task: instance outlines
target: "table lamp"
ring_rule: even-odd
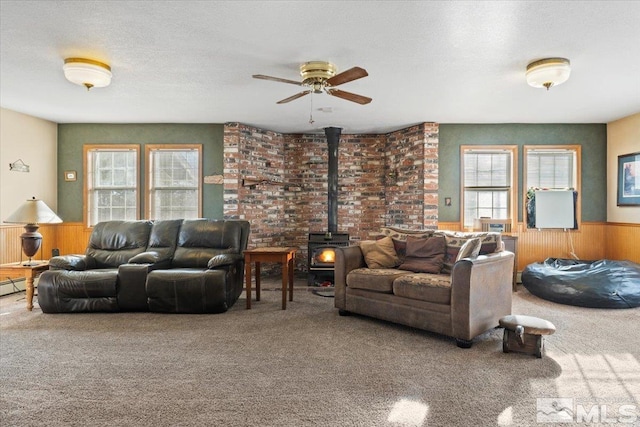
[[[38,232],[39,224],[60,223],[63,221],[42,201],[34,197],[25,202],[3,222],[10,223],[24,224],[25,233],[21,234],[23,252],[28,258],[28,262],[22,265],[33,266],[32,257],[37,253],[40,248],[42,240],[42,235]]]

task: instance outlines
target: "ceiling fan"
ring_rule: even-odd
[[[343,72],[336,74],[336,68],[334,64],[323,61],[310,61],[300,65],[300,73],[302,81],[297,81],[258,74],[252,76],[254,78],[292,84],[309,88],[306,90],[277,102],[279,104],[284,104],[304,96],[310,93],[320,93],[324,92],[330,95],[334,96],[363,105],[372,102],[371,98],[337,89],[333,88],[336,86],[368,76],[367,71],[359,67],[354,67]]]

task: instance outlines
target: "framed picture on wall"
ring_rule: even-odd
[[[617,206],[640,206],[640,152],[618,156],[618,167],[617,180],[618,184],[617,193]]]

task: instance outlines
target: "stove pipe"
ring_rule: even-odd
[[[342,129],[335,127],[324,128],[328,144],[328,231],[332,233],[337,233],[338,194],[338,146]]]

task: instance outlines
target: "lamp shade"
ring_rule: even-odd
[[[7,223],[30,224],[61,223],[62,219],[57,216],[42,200],[32,198],[24,203],[6,219],[3,221]]]
[[[64,64],[63,69],[65,77],[71,82],[86,87],[88,90],[94,87],[105,87],[110,84],[112,76],[111,69],[108,65],[98,61],[81,58],[66,58]]]
[[[546,58],[531,63],[527,66],[526,73],[527,82],[530,86],[538,88],[546,87],[548,91],[550,87],[559,85],[567,81],[570,75],[570,60],[563,58]]]

